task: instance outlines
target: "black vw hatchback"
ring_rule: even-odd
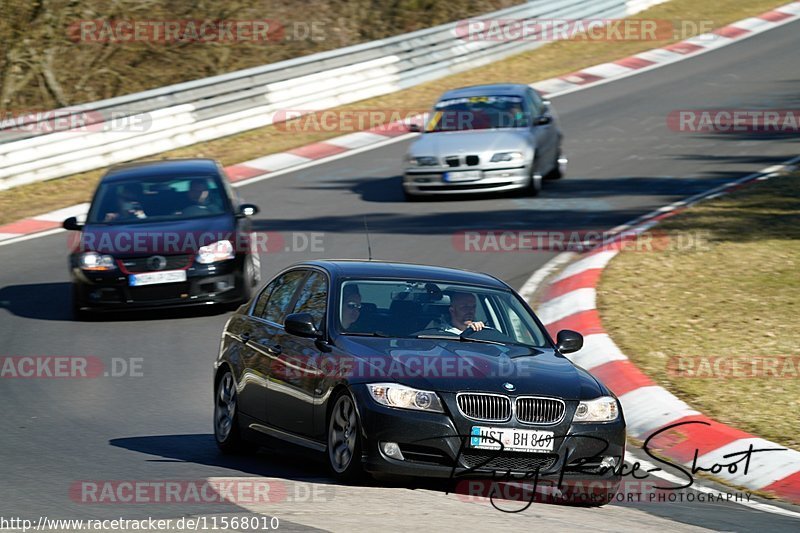
[[[362,472],[439,477],[516,475],[535,476],[543,483],[574,479],[603,482],[603,497],[589,504],[606,504],[619,485],[625,446],[625,423],[619,401],[602,383],[563,355],[581,349],[583,340],[579,333],[561,330],[555,343],[521,297],[506,284],[489,275],[453,269],[409,264],[341,260],[306,262],[283,270],[230,318],[225,327],[214,373],[214,427],[217,444],[224,451],[240,451],[266,439],[293,443],[324,454],[334,475],[346,481]]]
[[[206,159],[188,159],[147,162],[114,167],[103,176],[96,190],[84,225],[73,216],[63,222],[64,229],[81,231],[72,241],[69,261],[73,288],[73,309],[77,317],[85,317],[88,311],[217,303],[233,303],[247,301],[260,280],[260,264],[248,217],[258,212],[257,206],[240,203],[218,162]]]

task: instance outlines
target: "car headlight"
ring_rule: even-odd
[[[222,240],[199,248],[196,259],[199,264],[207,264],[219,261],[233,259],[235,256],[235,252],[232,243],[228,240]]]
[[[438,166],[439,162],[438,158],[433,156],[421,156],[417,157],[409,156],[407,159],[409,166]]]
[[[111,255],[103,255],[93,251],[81,254],[79,261],[80,268],[84,270],[95,271],[107,271],[114,270],[117,268],[115,264],[114,259]]]
[[[619,415],[619,410],[616,398],[605,396],[593,400],[581,401],[579,404],[574,417],[574,422],[604,422],[613,421],[617,419]]]
[[[491,162],[522,162],[523,158],[522,152],[499,152],[492,155]]]
[[[380,404],[390,407],[444,413],[440,399],[435,392],[420,390],[402,385],[390,383],[377,383],[368,385],[368,389],[373,399]]]

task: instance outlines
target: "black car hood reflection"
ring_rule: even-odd
[[[442,392],[475,391],[507,393],[517,395],[541,395],[572,399],[593,398],[607,393],[589,373],[573,364],[562,355],[549,348],[530,348],[512,345],[499,345],[443,340],[376,338],[371,337],[341,336],[336,344],[349,355],[349,382],[377,382],[382,380],[401,383],[411,387]],[[507,388],[506,383],[513,385],[514,391]]]
[[[170,255],[175,254],[195,254],[200,247],[225,239],[231,239],[236,245],[235,218],[229,214],[166,221],[142,222],[128,224],[94,224],[85,226],[80,237],[80,241],[74,244],[81,246],[81,251],[94,251],[113,255],[120,258],[156,254]]]

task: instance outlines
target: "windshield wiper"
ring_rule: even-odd
[[[505,343],[483,339],[460,336],[450,335],[443,335],[423,334],[411,338],[420,339],[447,340],[458,340],[461,342],[472,342],[496,345],[504,346]]]
[[[389,338],[390,336],[382,332],[342,332],[342,334],[349,336],[377,337],[384,338]]]

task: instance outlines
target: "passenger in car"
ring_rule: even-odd
[[[114,210],[105,213],[104,222],[118,221],[122,221],[134,219],[145,219],[147,216],[142,206],[143,188],[140,183],[124,183],[118,189],[118,194],[116,200],[117,205],[115,210]]]

